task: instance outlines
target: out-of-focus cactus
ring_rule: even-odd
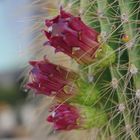
[[[68,0],[61,0],[60,5],[64,8],[60,10],[60,13],[56,13],[56,17],[49,19],[46,17],[44,28],[45,35],[48,39],[46,44],[55,48],[56,52],[62,52],[68,55],[78,63],[79,67],[78,76],[66,84],[62,86],[64,91],[74,93],[74,97],[66,97],[62,100],[58,99],[57,102],[62,104],[66,101],[68,105],[72,103],[83,107],[81,110],[85,109],[84,113],[89,112],[84,108],[93,109],[90,113],[94,116],[98,117],[99,114],[105,116],[102,118],[98,118],[98,123],[93,123],[92,119],[90,127],[82,127],[87,129],[92,127],[100,129],[98,139],[101,140],[140,140],[140,109],[139,105],[140,99],[140,64],[139,60],[140,52],[139,36],[140,10],[140,2],[137,0]],[[56,114],[48,118],[49,122],[57,123],[56,121],[60,119],[59,116],[64,117],[65,122],[69,116],[71,119],[70,111],[64,110],[58,107],[58,115],[57,112],[57,106],[56,109]],[[70,129],[76,129],[79,127],[75,126]],[[64,75],[60,77],[60,79],[66,76],[64,71]],[[52,80],[54,83],[54,76]],[[74,87],[71,86],[73,82]],[[40,73],[44,76],[45,74]]]

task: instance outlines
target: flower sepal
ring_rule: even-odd
[[[108,67],[115,62],[116,58],[115,52],[109,45],[105,44],[101,44],[100,47],[96,52],[95,59],[93,63],[92,71],[95,73],[96,72],[98,72],[103,69],[107,67]]]
[[[78,103],[84,105],[92,105],[98,103],[98,102],[100,98],[99,90],[98,89],[95,85],[96,84],[91,83],[91,84],[87,82],[80,79],[76,81],[76,84],[78,88],[77,96],[75,96],[72,100],[71,98],[70,102]]]

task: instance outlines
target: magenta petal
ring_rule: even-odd
[[[98,37],[99,33],[95,30],[87,26],[80,18],[81,17],[76,17],[67,12],[65,12],[61,7],[60,10],[60,15],[59,15],[53,19],[49,20],[46,20],[46,25],[49,29],[51,27],[50,31],[46,32],[46,34],[45,35],[50,43],[50,45],[56,49],[55,52],[62,52],[66,54],[75,59],[79,63],[89,64],[93,62],[95,57],[94,57],[96,52],[99,47]],[[81,57],[79,62],[79,55],[83,56]]]
[[[52,115],[50,115],[48,116],[47,121],[53,123],[55,131],[56,130],[71,130],[77,128],[78,128],[77,119],[79,119],[80,115],[76,107],[73,106],[65,103],[66,104],[61,104],[60,106],[60,104],[54,107],[52,111]]]
[[[45,24],[48,28],[49,27],[53,25],[53,23],[58,22],[59,18],[59,16],[54,17],[53,19],[49,20],[45,20]]]
[[[65,67],[59,66],[49,62],[46,58],[45,60],[39,61],[30,61],[30,63],[32,66],[33,67],[30,72],[30,81],[27,85],[27,87],[36,91],[39,93],[44,94],[50,96],[56,96],[63,99],[63,97],[65,93],[63,89],[65,85],[70,85],[68,84],[72,82],[71,81],[75,80],[75,79],[77,76],[77,74],[71,71],[67,71],[67,69]]]
[[[50,114],[50,116],[48,116],[47,121],[49,122],[53,122],[53,118]]]
[[[73,16],[71,14],[66,12],[61,8],[60,9],[60,14],[61,18],[68,18]]]
[[[45,35],[48,39],[51,37],[51,34],[48,32],[44,30],[43,31]]]
[[[86,28],[87,29],[86,25],[83,23],[79,17],[75,17],[71,18],[71,20],[69,22],[69,28],[70,26],[73,30],[80,31],[84,30]]]
[[[49,41],[51,41],[51,45],[56,48],[57,51],[67,53],[69,55],[71,55],[72,51],[72,47],[67,47],[67,45],[65,41],[64,42],[63,37],[54,37]]]
[[[33,66],[34,66],[39,62],[37,61],[29,61],[29,64]]]

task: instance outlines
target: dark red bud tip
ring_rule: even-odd
[[[48,39],[51,37],[51,34],[48,32],[44,30],[45,31],[42,31]]]
[[[53,126],[55,130],[70,130],[75,129],[79,127],[77,123],[77,119],[78,120],[80,116],[78,115],[80,115],[78,109],[74,106],[67,104],[61,104],[60,106],[60,104],[56,106],[55,105],[52,111],[52,113],[49,117],[48,115],[47,121],[53,123]]]
[[[32,67],[33,67],[30,72],[29,75],[30,75],[29,82],[27,85],[27,87],[36,91],[39,93],[44,94],[48,96],[57,96],[63,98],[61,99],[65,99],[65,95],[67,95],[64,90],[65,85],[67,85],[71,83],[71,81],[75,80],[75,79],[77,76],[76,72],[70,71],[66,68],[52,63],[44,56],[44,60],[38,61],[31,61],[29,62]]]
[[[97,39],[97,38],[99,34],[96,30],[92,29],[89,27],[78,17],[71,15],[71,13],[65,12],[60,6],[60,14],[52,19],[48,20],[45,21],[45,25],[47,26],[47,30],[44,31],[44,34],[47,38],[50,43],[50,45],[56,49],[55,52],[62,52],[66,54],[75,59],[78,63],[87,64],[93,63],[95,58],[95,54],[99,47],[99,43]],[[72,49],[74,48],[79,48],[78,50]]]
[[[49,122],[53,122],[53,118],[50,114],[50,116],[48,116],[47,121]]]
[[[34,61],[29,61],[29,64],[33,66],[34,66],[38,63],[37,62],[36,60],[32,60]]]

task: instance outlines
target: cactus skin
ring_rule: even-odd
[[[90,83],[93,87],[96,86],[99,90],[96,95],[100,95],[99,97],[94,99],[89,104],[83,103],[84,105],[91,106],[97,109],[102,108],[108,117],[108,120],[105,119],[106,123],[101,127],[105,126],[101,131],[99,135],[99,140],[107,140],[111,139],[124,140],[138,140],[140,139],[139,132],[140,134],[139,118],[140,110],[139,112],[140,86],[140,75],[139,71],[140,67],[139,56],[140,56],[139,33],[139,23],[140,13],[139,15],[140,2],[136,0],[74,0],[61,0],[61,3],[65,9],[73,13],[80,14],[81,18],[85,23],[94,28],[99,32],[101,37],[100,42],[102,46],[105,45],[110,47],[116,53],[113,53],[112,57],[108,57],[110,61],[110,65],[106,67],[106,61],[103,61],[104,57],[100,54],[102,62],[91,64],[84,66],[80,67],[81,76],[85,81],[89,74],[94,74],[94,80]],[[89,83],[84,84],[78,81],[77,81],[84,92],[92,90],[84,87]],[[78,103],[82,104],[83,100],[79,99]],[[97,123],[93,127],[98,128]],[[102,70],[98,71],[101,66]],[[99,103],[97,105],[95,100]]]

